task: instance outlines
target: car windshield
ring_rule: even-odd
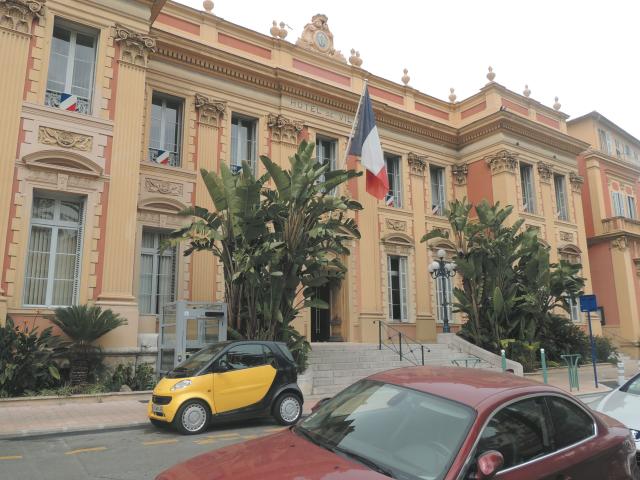
[[[194,376],[214,358],[229,342],[220,342],[208,346],[194,353],[167,373],[167,378],[181,378]]]
[[[353,385],[327,402],[296,427],[295,431],[317,444],[338,454],[360,462],[379,472],[398,479],[422,480],[435,480],[444,478],[452,463],[475,417],[475,411],[468,407],[446,399],[403,387],[369,380],[363,380]]]

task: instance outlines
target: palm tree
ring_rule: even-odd
[[[98,305],[78,305],[55,309],[55,316],[50,320],[70,338],[69,357],[71,369],[70,375],[72,384],[81,384],[87,381],[90,360],[98,354],[101,349],[93,343],[107,333],[120,326],[127,324],[127,320],[121,317],[109,309],[103,311]]]

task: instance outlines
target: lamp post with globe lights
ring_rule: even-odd
[[[446,253],[443,249],[439,249],[436,254],[437,259],[428,265],[428,270],[432,277],[437,282],[439,278],[446,279],[453,278],[456,274],[456,267],[455,263],[446,261]],[[442,293],[443,323],[443,333],[450,333],[447,303],[447,293],[444,282],[441,289]]]

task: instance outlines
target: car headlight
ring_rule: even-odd
[[[188,379],[186,379],[178,382],[170,388],[170,391],[174,391],[185,388],[191,385],[192,381]]]
[[[631,434],[634,439],[636,442],[640,441],[640,430],[630,429]]]

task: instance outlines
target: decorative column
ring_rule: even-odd
[[[415,253],[416,301],[416,341],[435,342],[437,339],[435,318],[430,304],[431,296],[426,294],[429,290],[431,284],[427,270],[428,264],[427,245],[419,242],[426,233],[425,214],[425,183],[426,157],[417,155],[409,152],[407,159],[409,167],[412,204],[414,222],[413,237],[415,248]]]
[[[290,168],[288,161],[289,157],[296,153],[298,145],[298,137],[304,127],[303,122],[295,119],[290,119],[280,114],[269,114],[267,118],[267,126],[271,131],[272,155],[271,159],[283,168]]]
[[[138,323],[138,311],[137,300],[134,295],[134,271],[137,236],[137,206],[139,193],[140,151],[141,140],[144,136],[145,94],[145,79],[149,53],[155,51],[155,39],[116,24],[114,38],[119,52],[116,101],[110,176],[109,200],[107,206],[106,233],[102,287],[97,303],[120,313],[128,320],[128,325],[117,329],[106,335],[101,343],[131,348],[137,347]]]
[[[637,320],[640,319],[640,312],[638,308],[636,285],[633,278],[636,273],[636,267],[633,258],[633,241],[625,235],[619,235],[611,240],[610,246],[612,263],[613,279],[618,310],[620,336],[629,342],[633,342],[640,338],[640,324]]]
[[[518,197],[518,192],[516,184],[516,177],[515,173],[518,165],[517,153],[504,149],[496,153],[485,157],[486,163],[490,166],[492,177],[492,182],[493,198],[494,202],[500,202],[503,206],[508,205],[518,205],[521,203]],[[517,219],[517,213],[509,218],[509,222],[512,223]]]
[[[552,187],[553,173],[553,165],[540,161],[537,165],[541,204],[538,209],[538,213],[544,216],[545,220],[545,231],[549,238],[543,238],[551,243],[551,238],[555,235],[556,229],[555,221],[558,217],[554,191]],[[552,262],[558,262],[558,253],[557,249],[553,249],[550,253]],[[568,204],[569,200],[567,198],[567,209],[569,208]],[[542,232],[538,233],[542,236]]]
[[[20,117],[32,29],[35,20],[43,26],[46,0],[39,1],[27,0],[0,0],[0,64],[3,70],[0,80],[0,273],[0,325],[4,324],[7,311],[7,300],[4,289],[4,265],[10,221],[9,217],[16,157],[16,143],[19,135]]]
[[[226,111],[226,102],[213,99],[201,94],[195,94],[195,106],[198,112],[197,153],[198,167],[210,171],[217,171],[219,159],[218,150],[220,124]],[[210,252],[202,251],[192,253],[192,267],[191,288],[193,301],[223,301],[223,298],[216,298],[217,265],[215,256]],[[212,212],[214,208],[213,202],[199,172],[197,173],[195,196],[195,204]]]

